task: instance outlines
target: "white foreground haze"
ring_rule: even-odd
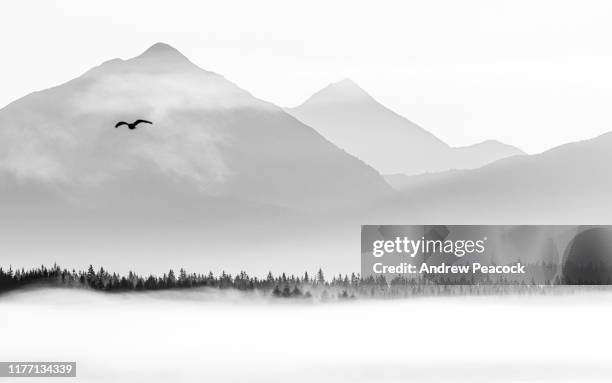
[[[507,382],[606,382],[612,373],[612,358],[608,346],[612,340],[608,327],[612,316],[612,297],[608,291],[562,296],[424,298],[391,301],[308,304],[266,301],[260,298],[233,296],[220,300],[203,291],[120,295],[53,289],[14,293],[0,299],[0,328],[11,330],[3,333],[0,360],[57,360],[77,362],[78,382],[191,382],[195,381],[226,382],[398,382],[410,381],[440,383]]]

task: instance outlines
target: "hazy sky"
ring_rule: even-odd
[[[114,57],[130,58],[159,40],[173,45],[201,67],[218,72],[259,97],[283,106],[295,106],[329,83],[349,76],[380,101],[453,145],[462,145],[492,138],[516,145],[529,152],[538,152],[559,144],[590,137],[612,130],[612,21],[612,1],[467,0],[377,1],[277,1],[265,0],[181,1],[99,1],[3,0],[0,6],[0,40],[3,52],[0,76],[0,106],[33,91],[55,85],[75,77],[91,67]]]

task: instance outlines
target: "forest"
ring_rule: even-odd
[[[126,276],[112,273],[102,267],[97,270],[91,265],[86,271],[69,270],[56,265],[50,267],[42,266],[30,269],[0,268],[0,294],[26,287],[58,287],[90,289],[96,291],[112,293],[187,289],[202,288],[224,290],[231,289],[247,293],[252,293],[273,298],[285,298],[319,300],[337,300],[361,298],[396,298],[416,296],[430,296],[514,294],[551,293],[577,290],[569,286],[559,286],[559,280],[545,282],[541,284],[505,280],[499,281],[466,279],[417,279],[398,276],[388,280],[383,275],[376,277],[370,276],[363,278],[358,274],[337,275],[327,278],[321,268],[312,276],[307,272],[299,276],[282,274],[274,275],[270,271],[264,279],[249,275],[243,271],[234,275],[223,272],[217,276],[211,272],[205,274],[189,273],[183,268],[177,272],[170,270],[160,276],[152,275],[142,276],[130,271]]]

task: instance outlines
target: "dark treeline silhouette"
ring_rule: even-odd
[[[358,297],[390,298],[429,295],[482,295],[528,293],[536,293],[550,291],[547,286],[551,287],[559,280],[539,285],[533,283],[505,281],[501,284],[493,284],[489,281],[484,281],[465,278],[458,280],[437,280],[409,278],[401,276],[395,277],[389,281],[383,276],[362,278],[359,274],[337,275],[328,280],[321,269],[312,277],[307,272],[300,276],[282,274],[275,276],[270,272],[265,278],[251,277],[244,271],[234,275],[223,272],[219,275],[188,273],[183,268],[176,273],[172,270],[160,276],[141,276],[130,271],[127,275],[111,273],[103,268],[96,270],[90,265],[87,271],[66,270],[55,265],[51,267],[42,266],[28,270],[23,269],[0,268],[0,293],[29,286],[53,286],[85,288],[108,292],[146,291],[197,288],[232,289],[240,291],[253,291],[280,298],[314,298],[323,300],[334,299],[350,299]]]

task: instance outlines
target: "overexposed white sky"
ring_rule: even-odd
[[[564,143],[592,137],[612,129],[612,1],[511,0],[331,1],[244,0],[200,1],[37,0],[3,0],[0,4],[0,45],[2,49],[0,72],[0,107],[32,91],[46,88],[69,80],[109,58],[131,58],[159,40],[171,44],[204,69],[216,71],[259,97],[283,106],[295,106],[329,83],[349,76],[382,103],[420,125],[452,145],[464,145],[491,138],[503,141],[533,153]]]

